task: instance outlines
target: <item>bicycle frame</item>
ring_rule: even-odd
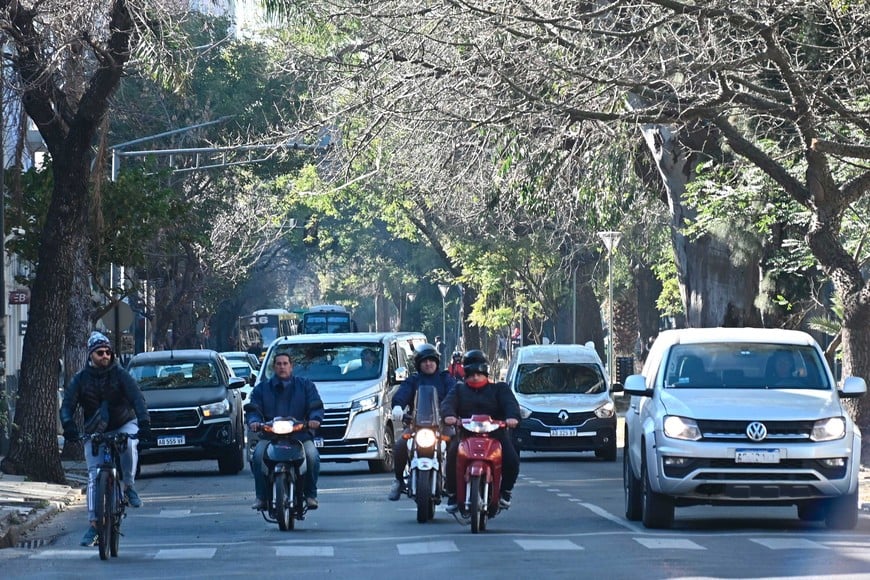
[[[92,490],[93,497],[87,499],[93,503],[97,521],[98,541],[100,558],[106,560],[109,556],[116,557],[118,553],[121,521],[126,516],[125,511],[127,502],[121,489],[121,469],[120,460],[121,454],[126,448],[128,440],[137,436],[124,433],[97,434],[87,436],[91,443],[91,453],[95,455],[102,454],[102,460],[98,468],[97,477]]]

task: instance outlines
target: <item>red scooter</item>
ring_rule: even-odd
[[[475,415],[461,419],[462,432],[457,454],[457,504],[459,508],[458,515],[463,523],[470,521],[473,534],[485,530],[489,518],[495,517],[500,510],[499,505],[500,490],[502,479],[502,447],[500,441],[489,434],[507,426],[504,421],[495,420],[487,415]]]

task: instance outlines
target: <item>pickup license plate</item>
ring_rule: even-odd
[[[317,448],[323,447],[324,443],[323,438],[319,437],[315,437],[317,438],[314,438],[314,443]]]
[[[185,444],[186,440],[184,435],[176,435],[174,436],[161,436],[157,438],[157,446],[176,446]]]
[[[768,464],[773,464],[780,463],[780,449],[736,449],[735,463]]]
[[[553,437],[574,437],[578,434],[576,428],[554,428],[556,429],[551,429],[550,436]]]

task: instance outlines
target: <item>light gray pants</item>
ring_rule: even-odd
[[[93,455],[91,441],[84,441],[84,452],[87,464],[88,472],[87,501],[89,521],[96,521],[96,483],[103,456],[102,445],[97,455]],[[138,458],[138,439],[129,439],[126,449],[121,455],[122,478],[124,483],[124,487],[133,486]],[[135,434],[139,432],[138,423],[135,419],[123,425],[119,429],[106,433],[120,433]]]

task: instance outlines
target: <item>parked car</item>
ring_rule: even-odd
[[[243,351],[225,351],[220,353],[228,362],[241,361],[247,362],[254,371],[259,371],[260,367],[260,361],[257,355]]]
[[[392,394],[413,369],[413,352],[416,347],[427,342],[424,334],[412,332],[305,334],[279,338],[272,342],[264,359],[260,381],[269,380],[273,374],[272,363],[277,353],[289,352],[294,362],[293,374],[314,381],[325,407],[325,418],[316,434],[315,444],[319,447],[322,462],[367,461],[371,472],[391,472],[393,468],[393,445],[397,434],[402,432],[402,425],[393,425],[390,410]],[[375,355],[376,365],[372,370],[362,366],[363,354]],[[249,445],[256,445],[256,437],[249,437]]]
[[[507,380],[520,405],[522,419],[514,434],[520,451],[594,451],[596,457],[615,462],[617,455],[617,417],[611,393],[622,391],[621,385],[608,386],[608,375],[598,354],[591,345],[551,345],[524,346],[516,349],[507,373]]]
[[[183,460],[217,459],[221,474],[237,474],[244,466],[245,446],[241,389],[246,384],[243,378],[233,376],[222,356],[213,350],[174,350],[140,353],[131,359],[127,369],[137,381],[148,405],[153,438],[139,441],[139,461],[144,464]]]
[[[846,377],[840,390],[817,342],[806,333],[786,330],[743,328],[678,329],[662,332],[651,348],[641,375],[628,376],[624,393],[632,395],[626,418],[624,465],[625,513],[628,520],[641,520],[648,528],[668,528],[673,523],[675,507],[703,504],[772,505],[795,505],[800,520],[823,521],[832,529],[852,529],[857,523],[861,435],[840,400],[866,393],[866,382],[860,377]]]

